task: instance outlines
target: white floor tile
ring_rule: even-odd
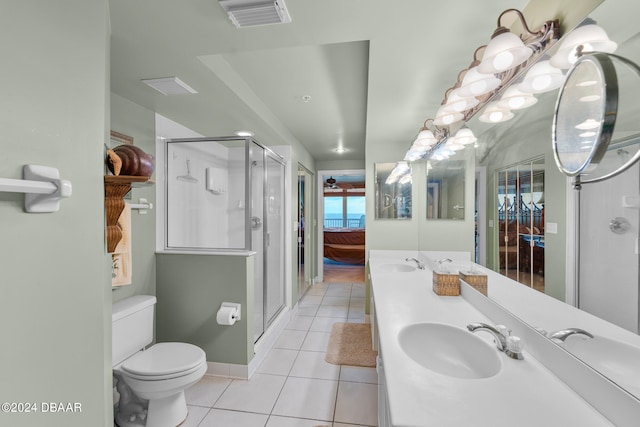
[[[376,384],[378,383],[378,376],[377,372],[375,368],[360,367],[350,366],[341,366],[340,379],[342,381]]]
[[[350,304],[350,298],[346,297],[325,296],[322,301],[321,306],[331,306],[342,307],[349,306]]]
[[[284,386],[273,411],[273,415],[278,415],[321,420],[331,421],[333,418],[338,381],[289,377]]]
[[[347,317],[349,311],[348,306],[337,307],[335,306],[320,306],[317,311],[317,316],[322,317]]]
[[[244,427],[264,427],[268,419],[268,415],[224,410],[212,409],[199,426],[200,427],[219,427],[223,426]]]
[[[309,306],[299,307],[296,313],[299,316],[315,316],[317,312],[319,306]]]
[[[309,351],[326,352],[327,347],[329,341],[330,333],[325,332],[321,332],[309,331],[300,349],[305,351]]]
[[[185,390],[185,397],[188,405],[200,406],[204,407],[211,408],[229,385],[232,380],[228,378],[217,377],[213,376],[205,375],[199,382]]]
[[[349,316],[347,321],[350,323],[363,323],[365,322],[365,318],[364,314],[352,314],[350,311]]]
[[[291,371],[289,375],[295,377],[314,378],[319,379],[338,380],[340,373],[340,366],[327,363],[325,360],[325,352],[300,351]]]
[[[305,295],[299,302],[299,306],[301,307],[317,305],[320,305],[323,299],[323,296],[317,295]]]
[[[309,316],[304,316],[296,315],[290,320],[285,329],[292,330],[298,330],[307,331],[312,323],[314,318]]]
[[[203,420],[210,410],[210,408],[208,408],[197,406],[188,406],[188,415],[186,419],[179,427],[198,427],[201,421]]]
[[[327,289],[328,289],[328,285],[320,283],[315,285],[314,285],[309,288],[305,295],[324,295]]]
[[[281,333],[279,337],[274,344],[273,348],[287,349],[294,350],[299,350],[304,342],[307,332],[305,331],[290,330],[284,329]]]
[[[343,286],[339,287],[337,286],[333,287],[333,286],[328,289],[325,293],[325,298],[328,297],[350,297],[351,291],[350,285],[347,286],[349,287]]]
[[[339,385],[335,414],[335,421],[344,423],[357,424],[371,426],[377,426],[377,385],[373,384],[346,382],[341,381]]]
[[[272,348],[258,368],[256,372],[267,374],[286,376],[288,375],[295,361],[298,354],[298,350],[293,350],[276,348]]]
[[[272,415],[267,423],[266,427],[314,427],[320,425],[326,425],[330,426],[331,422],[324,421],[318,420],[312,420],[297,418],[274,416]]]
[[[264,414],[270,414],[287,377],[255,373],[249,381],[243,380],[234,380],[218,400],[214,406],[216,408],[259,413]]]
[[[351,297],[349,301],[349,308],[362,310],[362,313],[364,313],[364,298],[355,298]]]
[[[319,332],[331,332],[333,324],[341,322],[347,322],[347,317],[342,318],[336,317],[315,317],[313,321],[309,330]]]

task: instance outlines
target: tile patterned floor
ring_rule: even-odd
[[[298,312],[287,326],[257,371],[249,381],[207,376],[185,392],[190,414],[181,427],[313,427],[319,425],[337,427],[377,426],[377,376],[375,368],[364,368],[332,365],[323,360],[332,325],[336,322],[364,322],[364,283],[321,283],[312,286],[300,302]]]

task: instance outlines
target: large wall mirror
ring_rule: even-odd
[[[412,217],[412,175],[410,166],[405,162],[400,162],[396,163],[375,163],[375,219],[408,219]]]
[[[447,159],[438,161],[430,159],[427,163],[426,173],[427,177],[426,219],[436,219],[463,220],[465,217],[465,160],[458,160]]]
[[[503,275],[544,293],[545,242],[544,235],[544,185],[545,165],[544,158],[539,158],[534,160],[523,162],[497,172],[497,215],[498,225],[496,232],[498,236],[499,260],[499,271]]]
[[[640,377],[637,362],[640,358],[640,282],[637,243],[640,238],[640,170],[637,164],[609,181],[585,183],[603,174],[585,169],[581,171],[584,184],[579,192],[571,188],[572,179],[561,173],[555,165],[552,138],[553,117],[559,90],[536,94],[538,103],[525,111],[514,111],[514,118],[505,123],[486,125],[475,120],[467,124],[479,138],[475,165],[487,169],[487,225],[489,238],[487,244],[487,267],[516,280],[502,295],[489,292],[489,297],[505,306],[531,326],[544,326],[549,333],[568,328],[579,328],[593,332],[594,339],[579,333],[551,340],[592,367],[640,400]],[[617,121],[607,150],[598,167],[598,171],[622,164],[636,155],[640,141],[640,105],[637,101],[640,93],[636,72],[622,68],[617,75],[620,92]],[[615,54],[640,64],[640,35],[626,8],[640,12],[640,6],[607,1],[589,15],[619,45]],[[532,310],[525,297],[518,302],[504,296],[521,286],[526,286],[578,308],[581,312],[535,293],[525,293],[531,298],[541,298],[549,302],[544,310]],[[597,94],[579,97],[577,102],[598,101]],[[559,306],[567,309],[558,318],[549,315]],[[577,134],[582,140],[590,136],[588,129]],[[585,115],[578,124],[590,119]],[[603,322],[592,321],[595,315]],[[629,81],[623,71],[632,76]]]

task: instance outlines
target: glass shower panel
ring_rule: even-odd
[[[251,193],[252,195],[250,205],[251,223],[251,249],[257,253],[254,257],[254,315],[255,323],[254,342],[260,337],[266,328],[265,313],[264,291],[265,287],[264,283],[265,263],[264,257],[259,255],[264,253],[265,244],[264,237],[264,221],[265,217],[264,206],[265,172],[264,149],[252,143],[251,152]]]
[[[167,144],[166,161],[166,180],[167,214],[166,240],[168,248],[192,248],[203,249],[210,248],[245,249],[245,221],[244,216],[245,192],[245,180],[244,141],[191,140],[171,142]]]
[[[283,206],[285,177],[283,165],[267,152],[266,161],[266,169],[265,214],[266,218],[265,231],[265,259],[268,266],[267,273],[265,307],[265,321],[268,327],[283,307],[285,302],[284,285],[284,254],[285,244],[284,239],[285,231]]]

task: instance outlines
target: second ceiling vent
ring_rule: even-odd
[[[263,25],[283,23],[291,23],[291,18],[285,6],[284,0],[270,1],[234,0],[221,0],[220,4],[227,13],[233,24],[238,28]]]

